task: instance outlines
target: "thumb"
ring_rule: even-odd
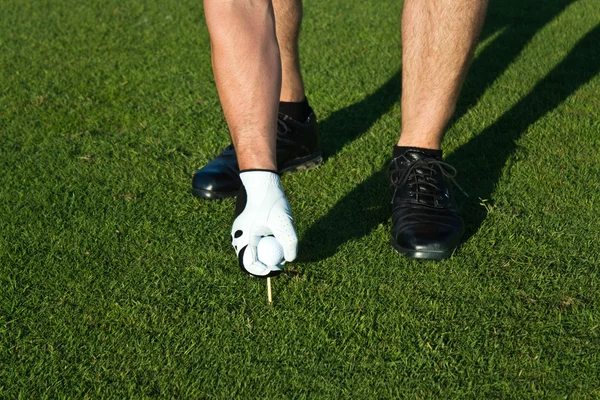
[[[250,255],[245,257],[248,257],[248,261],[253,264],[257,262],[258,260],[257,246],[261,238],[261,236],[252,234],[250,235],[249,236],[249,242],[247,246],[245,251],[250,253]]]
[[[248,244],[244,245],[240,243],[240,246],[244,246],[238,251],[238,261],[240,266],[244,271],[249,272],[248,267],[258,262],[257,251],[258,240],[262,237],[254,235],[250,235],[247,240],[248,240]]]

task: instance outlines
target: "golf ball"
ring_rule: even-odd
[[[258,242],[257,251],[257,256],[258,260],[267,266],[279,266],[284,260],[283,248],[276,238],[271,236],[265,236]],[[251,252],[247,250],[244,254],[244,265],[251,265]]]

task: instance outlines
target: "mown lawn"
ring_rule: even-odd
[[[33,2],[6,0],[0,2],[0,398],[491,398],[600,398],[600,0],[492,0],[480,45],[444,145],[446,159],[459,170],[458,181],[470,196],[458,195],[467,225],[464,243],[451,258],[438,263],[406,260],[387,244],[390,224],[387,167],[399,129],[400,1],[306,0],[301,49],[309,100],[317,113],[326,162],[318,170],[283,176],[301,240],[299,260],[273,281],[274,303],[267,305],[265,282],[241,275],[228,239],[234,201],[197,201],[189,192],[192,173],[230,143],[210,69],[209,42],[200,1],[45,0]]]

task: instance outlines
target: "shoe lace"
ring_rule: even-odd
[[[277,136],[281,136],[285,135],[291,130],[284,120],[284,118],[283,114],[279,114],[277,120]]]
[[[280,113],[277,120],[277,141],[278,145],[285,144],[290,144],[294,145],[296,142],[292,135],[294,132],[292,128],[286,123],[285,119],[285,115]]]
[[[457,170],[449,164],[441,160],[435,159],[421,159],[411,162],[408,168],[404,169],[398,163],[399,156],[393,160],[396,167],[391,173],[390,177],[394,187],[394,192],[392,198],[392,204],[396,198],[397,190],[407,184],[412,190],[408,193],[414,196],[425,196],[438,197],[442,189],[438,184],[438,180],[430,176],[440,171],[443,180],[445,178],[454,184],[463,193],[468,197],[468,195],[456,181]]]

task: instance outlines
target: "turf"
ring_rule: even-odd
[[[459,171],[458,181],[470,197],[458,195],[468,228],[464,243],[450,259],[437,263],[406,260],[388,245],[390,222],[386,170],[399,129],[400,2],[385,0],[370,2],[350,0],[306,1],[301,49],[308,96],[318,115],[325,162],[319,169],[283,177],[301,240],[299,260],[273,281],[274,304],[267,305],[265,282],[241,275],[228,239],[234,203],[198,201],[189,194],[191,175],[230,142],[210,70],[209,41],[200,1],[47,0],[36,2],[3,0],[0,11],[0,398],[600,398],[600,228],[598,213],[600,206],[600,0],[508,0],[491,2],[484,33],[444,145],[445,156]]]

